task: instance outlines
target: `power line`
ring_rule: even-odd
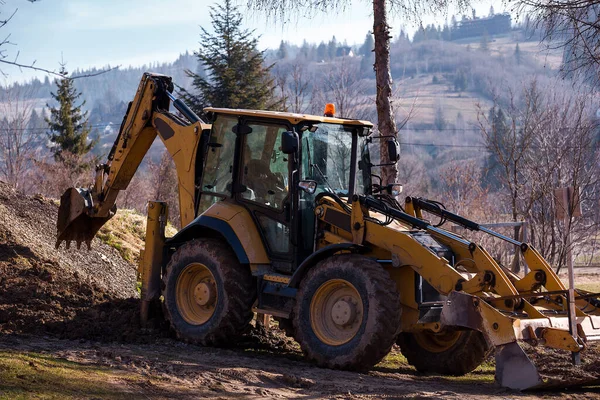
[[[47,128],[0,128],[0,131],[30,131],[28,132],[37,131],[50,131],[50,128],[46,127]],[[105,127],[112,124],[112,125],[116,125],[117,124],[110,122],[106,122],[108,123],[104,123],[88,125],[88,127],[92,128],[99,127]]]
[[[415,146],[434,147],[443,147],[464,148],[469,148],[486,149],[488,148],[484,145],[467,145],[445,144],[425,143],[405,142],[400,142],[401,145]]]

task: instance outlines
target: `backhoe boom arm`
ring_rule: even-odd
[[[202,132],[211,126],[206,124],[182,102],[172,97],[173,85],[170,77],[158,74],[144,73],[134,99],[129,105],[118,135],[110,152],[106,163],[98,165],[94,182],[89,189],[68,189],[62,197],[58,221],[57,248],[61,241],[76,241],[78,246],[83,242],[89,244],[100,227],[113,216],[116,210],[115,204],[119,192],[127,188],[147,152],[158,134],[175,162],[179,184],[179,198],[181,214],[181,225],[184,226],[194,218],[196,163],[196,152],[199,145]],[[171,101],[174,106],[189,122],[169,112]]]

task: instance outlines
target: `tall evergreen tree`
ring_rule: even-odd
[[[515,48],[514,55],[517,65],[520,65],[522,60],[522,55],[519,46],[519,44],[517,43]]]
[[[277,52],[277,55],[279,59],[283,59],[287,58],[288,55],[287,44],[282,40],[280,44],[279,48]]]
[[[337,41],[335,37],[336,36],[333,36],[331,41],[329,41],[328,46],[328,57],[333,60],[336,57],[337,53]]]
[[[91,128],[88,123],[88,112],[81,111],[86,101],[82,101],[78,106],[76,103],[82,94],[75,89],[73,79],[69,78],[64,64],[61,64],[60,74],[63,78],[56,80],[57,91],[51,93],[52,98],[58,102],[58,107],[52,107],[47,104],[50,110],[50,118],[45,118],[47,124],[49,129],[49,137],[52,144],[54,155],[56,160],[64,161],[63,153],[69,153],[78,156],[82,156],[90,152],[97,143],[99,139],[91,140],[88,137],[91,132]]]
[[[363,44],[360,49],[360,54],[364,56],[371,56],[374,50],[374,41],[373,36],[371,32],[368,32],[366,35],[365,40]]]
[[[327,59],[328,53],[327,45],[322,41],[321,41],[317,48],[317,58],[319,62],[324,60]]]
[[[309,53],[310,47],[306,39],[304,40],[299,52],[300,56],[307,60],[309,56]]]
[[[508,125],[509,123],[502,109],[497,107],[492,107],[489,111],[488,120],[491,126],[491,131],[496,140],[496,144],[500,153],[503,154],[510,150],[506,142],[508,139],[509,131],[510,129]],[[487,157],[485,161],[484,172],[482,179],[484,187],[496,189],[501,185],[499,178],[499,176],[501,165],[499,161],[497,153],[488,153]]]
[[[189,106],[197,113],[201,114],[205,106],[220,107],[258,109],[268,109],[278,106],[274,95],[275,85],[274,80],[270,75],[271,66],[264,66],[264,52],[257,50],[258,40],[251,35],[255,32],[241,29],[243,17],[231,0],[225,0],[223,5],[218,4],[210,8],[210,13],[214,34],[201,27],[201,39],[202,47],[196,54],[197,58],[205,67],[208,77],[203,77],[189,70],[185,71],[193,80],[192,85],[198,93],[192,93],[180,88],[180,93]]]
[[[41,115],[37,113],[34,108],[34,110],[32,110],[30,118],[27,126],[28,130],[34,134],[38,134],[45,129],[47,125],[45,121],[43,116],[44,114],[44,110],[42,110]]]
[[[484,30],[483,34],[482,34],[479,46],[479,50],[485,52],[487,52],[489,49],[489,37],[487,31]]]

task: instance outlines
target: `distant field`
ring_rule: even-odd
[[[436,110],[440,107],[443,111],[443,115],[448,124],[456,125],[459,112],[465,124],[464,128],[471,130],[476,126],[478,110],[476,105],[480,104],[486,114],[493,102],[479,93],[468,91],[455,92],[453,82],[447,78],[447,74],[422,73],[415,76],[401,78],[395,77],[396,108],[404,114],[414,105],[416,110],[411,120],[412,124],[434,124]],[[559,68],[563,53],[559,50],[548,50],[547,46],[536,41],[519,42],[519,47],[524,56],[534,60],[540,70],[546,71]],[[493,57],[501,57],[506,59],[513,56],[517,42],[516,34],[509,34],[490,38],[489,49],[489,55]],[[477,52],[482,38],[476,37],[451,43],[465,48],[468,47]],[[434,75],[437,79],[437,83],[433,83]]]
[[[477,109],[476,104],[481,103],[483,109],[488,110],[492,103],[488,100],[482,98],[478,95],[467,91],[463,92],[456,92],[450,89],[453,83],[446,81],[442,76],[436,75],[440,83],[434,84],[432,82],[434,74],[423,74],[412,79],[408,78],[401,80],[395,82],[398,99],[395,106],[402,110],[409,110],[414,104],[416,110],[412,119],[413,122],[433,124],[435,117],[435,113],[438,107],[442,108],[444,117],[448,123],[455,124],[459,112],[466,122],[475,122],[477,119]]]

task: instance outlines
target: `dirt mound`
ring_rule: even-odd
[[[76,321],[78,316],[86,310],[108,303],[137,296],[135,266],[123,260],[117,250],[94,238],[91,250],[63,249],[55,250],[57,204],[41,197],[28,197],[19,194],[0,181],[0,332],[37,333],[60,333],[58,327],[66,321]]]
[[[581,354],[581,365],[575,367],[572,363],[570,353],[542,347],[532,347],[526,344],[521,345],[538,370],[548,387],[554,387],[559,388],[580,385],[600,385],[600,345],[591,342]]]

